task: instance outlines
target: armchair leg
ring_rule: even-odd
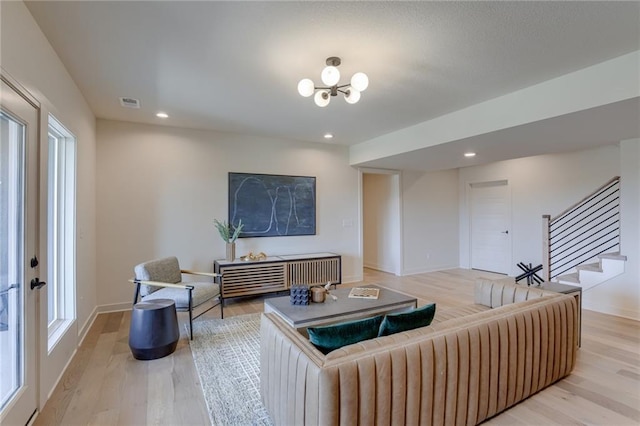
[[[189,289],[188,305],[189,321],[190,340],[193,340],[193,318],[192,307],[193,309],[192,302],[192,289]]]
[[[140,290],[140,286],[141,286],[140,282],[136,282],[136,286],[134,296],[133,304],[134,306],[137,302],[139,297]]]
[[[220,305],[221,315],[221,319],[224,319],[224,309],[223,311],[224,303],[224,299],[223,301],[222,296],[220,296]]]

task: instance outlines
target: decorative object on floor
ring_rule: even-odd
[[[139,295],[143,302],[159,299],[174,299],[176,311],[188,311],[190,328],[192,328],[193,319],[201,315],[216,306],[220,304],[221,315],[224,319],[222,296],[219,284],[214,282],[182,282],[182,274],[211,277],[215,279],[221,276],[216,273],[199,272],[180,269],[177,257],[168,257],[138,264],[134,268],[135,278],[128,280],[136,285],[133,302],[134,306],[138,301]],[[201,312],[194,317],[193,310],[201,305],[211,302],[211,306]],[[193,340],[193,331],[189,335]]]
[[[221,237],[226,243],[226,260],[231,262],[235,260],[235,242],[239,236],[244,226],[241,219],[239,221],[237,225],[233,226],[232,224],[225,221],[220,221],[214,218],[214,224],[218,231]]]
[[[136,303],[132,308],[129,337],[129,346],[135,359],[142,360],[151,360],[161,358],[175,352],[179,338],[179,330],[175,305],[175,301],[168,299],[157,299],[151,301]]]
[[[290,303],[293,305],[309,305],[310,301],[310,290],[308,285],[293,285],[290,289]]]
[[[194,325],[198,338],[190,342],[192,353],[212,425],[273,425],[261,401],[259,390],[260,338],[259,334],[261,314],[250,314],[223,319],[215,319],[199,321]]]
[[[367,89],[369,82],[367,75],[365,73],[359,72],[353,75],[349,83],[345,84],[339,84],[340,77],[340,73],[337,67],[342,63],[340,57],[330,57],[326,59],[326,65],[321,74],[321,79],[325,86],[316,86],[312,80],[307,78],[301,80],[298,84],[298,91],[301,96],[305,97],[309,97],[315,94],[314,101],[318,107],[326,107],[330,102],[330,97],[337,96],[338,92],[343,94],[346,102],[350,104],[355,104],[360,100],[361,92]]]
[[[536,273],[543,269],[543,267],[541,264],[533,268],[530,262],[528,266],[522,262],[520,262],[516,265],[525,273],[518,275],[515,279],[515,281],[518,282],[521,280],[526,278],[528,286],[531,286],[534,282],[538,285],[545,281],[540,277]]]
[[[240,257],[241,262],[242,261],[261,261],[266,259],[267,255],[263,252],[257,253],[259,254],[253,254],[255,253],[251,252],[246,255]]]
[[[229,224],[234,225],[241,221],[244,225],[240,238],[279,236],[316,235],[316,177],[239,173],[230,172],[229,177],[228,203],[229,209]]]

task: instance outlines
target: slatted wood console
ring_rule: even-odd
[[[313,253],[315,254],[273,256],[261,261],[246,261],[236,260],[232,262],[217,259],[214,263],[214,271],[222,276],[220,280],[222,295],[223,299],[255,295],[287,290],[292,285],[300,284],[317,285],[323,285],[328,283],[341,284],[341,256],[334,253]]]

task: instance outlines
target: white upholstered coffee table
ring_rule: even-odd
[[[264,303],[264,313],[274,312],[284,319],[292,327],[298,329],[315,326],[374,316],[379,314],[405,311],[417,307],[417,299],[391,290],[373,285],[362,286],[380,289],[378,299],[356,299],[348,297],[351,288],[344,288],[330,291],[331,294],[337,296],[337,301],[328,296],[324,303],[311,303],[307,305],[291,305],[289,296],[285,296],[266,299]]]

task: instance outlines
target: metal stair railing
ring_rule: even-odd
[[[601,254],[620,251],[620,177],[616,176],[584,198],[553,218],[549,215],[543,215],[543,273],[548,281],[552,280],[581,264]]]

